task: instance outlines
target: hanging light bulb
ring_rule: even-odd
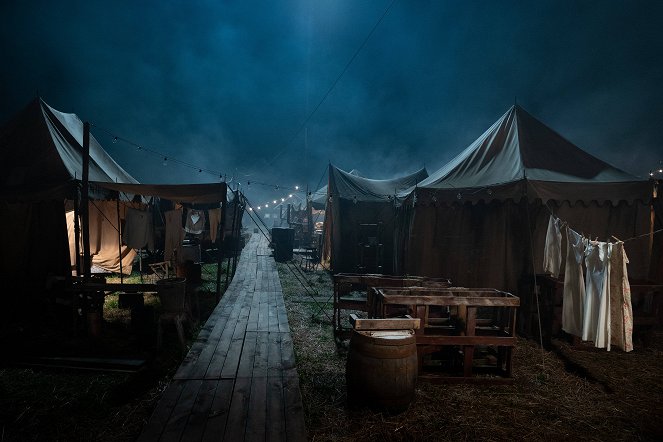
[[[353,198],[353,203],[356,204],[357,204],[357,199],[356,194]]]
[[[253,210],[250,206],[248,209],[249,211],[253,211]]]
[[[198,172],[201,173],[202,171],[202,169],[199,169]]]
[[[277,202],[277,200],[273,200],[273,204],[276,204]]]
[[[163,166],[167,166],[167,164],[168,158],[166,157],[164,157],[163,162]]]
[[[137,148],[139,150],[143,149],[142,148],[142,146],[138,145]]]
[[[261,206],[258,206],[257,209],[260,210],[261,208]]]
[[[281,201],[284,202],[285,200],[285,198],[281,198]]]
[[[288,198],[292,198],[292,194],[290,194],[289,193]]]
[[[117,144],[118,138],[116,135],[113,139],[113,141],[111,141],[115,144],[116,142]]]
[[[295,190],[299,190],[299,186],[297,184],[295,187]]]
[[[270,206],[267,204],[265,204],[265,208],[268,208]]]

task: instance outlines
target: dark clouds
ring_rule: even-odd
[[[513,104],[515,98],[528,111],[584,149],[631,173],[643,175],[663,157],[658,130],[663,119],[663,39],[659,26],[663,10],[660,2],[588,2],[566,1],[523,2],[397,1],[322,105],[301,132],[299,128],[332,85],[391,0],[364,2],[353,0],[292,0],[275,2],[252,1],[232,2],[3,2],[0,35],[5,62],[0,71],[1,121],[5,121],[38,93],[56,109],[74,113],[118,135],[194,165],[236,176],[236,180],[316,187],[329,160],[347,170],[357,168],[368,177],[385,178],[426,166],[432,171],[444,164],[483,132]],[[212,181],[215,177],[173,164],[163,167],[160,159],[120,142],[114,144],[99,131],[95,135],[124,168],[142,182],[177,182]]]

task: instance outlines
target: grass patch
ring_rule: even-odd
[[[535,342],[518,337],[514,354],[513,385],[436,385],[418,381],[415,400],[405,412],[391,417],[365,409],[354,409],[347,407],[345,376],[346,347],[335,345],[331,323],[324,321],[325,313],[331,316],[333,305],[324,302],[324,312],[318,312],[319,304],[314,303],[287,266],[280,264],[278,268],[294,344],[309,440],[322,441],[379,441],[536,440],[647,441],[663,440],[663,348],[663,332],[655,331],[646,347],[641,341],[632,353],[573,347],[556,341],[556,351],[542,351]],[[307,272],[308,279],[322,298],[330,297],[333,286],[331,276],[325,271]]]
[[[118,294],[107,294],[104,298],[102,332],[99,337],[91,338],[84,329],[72,330],[72,307],[60,307],[59,312],[51,312],[23,326],[7,330],[1,337],[8,356],[0,360],[0,441],[122,441],[135,440],[151,414],[161,394],[174,374],[183,357],[174,326],[164,326],[163,347],[156,348],[156,322],[161,308],[158,296],[154,293],[145,293],[144,306],[133,325],[131,309],[123,307]],[[131,373],[58,368],[25,364],[41,356],[143,359],[147,362],[141,370]],[[201,283],[186,288],[195,294],[191,309],[199,321],[186,327],[187,347],[190,346],[216,305],[216,264],[203,264],[201,271]],[[134,273],[121,279],[126,283],[152,282],[149,275]],[[120,282],[118,274],[107,277],[107,282]],[[225,264],[220,285],[224,291]]]

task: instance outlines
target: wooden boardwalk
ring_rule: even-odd
[[[280,281],[267,241],[262,235],[254,234],[242,252],[234,278],[220,302],[207,321],[140,434],[138,441],[306,441],[306,433],[302,403],[292,344]]]

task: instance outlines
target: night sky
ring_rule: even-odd
[[[369,178],[386,178],[409,173],[425,165],[432,173],[472,142],[516,102],[526,110],[583,149],[628,172],[643,177],[663,159],[661,128],[663,121],[663,1],[472,1],[378,0],[189,1],[6,1],[0,3],[2,66],[0,70],[0,122],[4,123],[37,95],[59,111],[72,112],[95,125],[92,132],[115,160],[143,183],[218,182],[220,173],[241,186],[255,205],[283,194],[286,186],[318,187],[330,161],[345,170],[356,169]],[[125,139],[159,153],[140,151]],[[164,167],[163,155],[171,159]]]

